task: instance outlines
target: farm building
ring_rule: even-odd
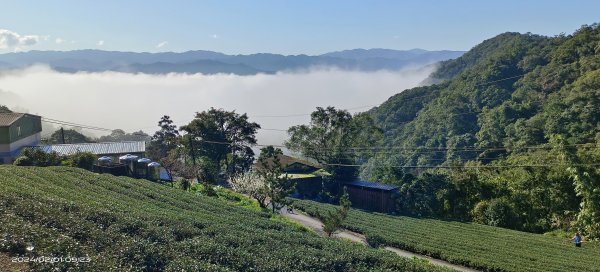
[[[44,145],[36,147],[47,153],[54,152],[64,156],[72,155],[81,152],[89,152],[99,157],[98,164],[94,165],[93,171],[103,173],[110,173],[117,176],[126,175],[136,177],[146,177],[145,173],[135,173],[124,164],[121,163],[121,158],[129,156],[135,157],[137,163],[139,158],[139,164],[148,164],[152,161],[144,158],[146,150],[146,143],[143,141],[126,141],[122,142],[83,143],[73,144],[64,144]],[[160,180],[169,181],[173,179],[164,168],[159,166],[160,174]],[[101,162],[109,162],[102,165]]]
[[[41,138],[40,134],[42,130],[41,121],[41,117],[39,116],[23,113],[0,113],[0,163],[11,163],[15,158],[19,156],[22,148],[28,146],[34,146],[39,144]]]
[[[119,157],[128,154],[135,155],[139,157],[144,157],[146,150],[146,143],[143,141],[130,141],[126,142],[113,142],[91,143],[65,144],[44,145],[38,147],[45,152],[56,152],[60,155],[71,155],[80,152],[89,152],[99,156],[105,156],[113,158],[114,161],[117,161]]]
[[[364,181],[355,181],[351,182],[343,183],[347,189],[349,197],[353,207],[355,207],[373,211],[388,213],[394,211],[395,207],[393,196],[398,191],[398,186],[386,184]]]
[[[312,198],[316,197],[322,190],[322,177],[330,174],[321,169],[319,165],[315,163],[285,155],[280,155],[279,159],[283,167],[284,172],[291,181],[295,183],[296,191],[301,197]],[[258,163],[253,166],[257,169],[260,169],[261,167]]]

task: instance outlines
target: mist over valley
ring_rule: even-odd
[[[434,66],[392,71],[349,71],[336,68],[314,68],[301,71],[251,75],[217,74],[210,75],[177,73],[157,74],[111,72],[84,72],[68,73],[55,71],[46,65],[36,65],[25,69],[0,71],[0,101],[15,111],[24,111],[50,118],[111,129],[122,129],[130,132],[142,130],[150,135],[158,128],[157,123],[161,116],[170,115],[177,125],[187,124],[196,113],[214,107],[248,114],[251,120],[258,123],[267,130],[260,130],[258,136],[259,144],[281,144],[287,137],[286,129],[293,125],[307,123],[310,118],[309,114],[317,107],[334,106],[338,108],[351,109],[351,112],[365,111],[381,103],[394,94],[418,85],[434,70]],[[84,130],[86,134],[98,136],[104,132]],[[44,136],[54,131],[44,131]]]

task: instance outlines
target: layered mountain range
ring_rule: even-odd
[[[363,71],[394,70],[424,66],[459,57],[465,52],[461,51],[429,51],[421,49],[403,50],[379,49],[355,49],[328,53],[320,55],[285,55],[264,53],[245,55],[229,55],[217,52],[196,50],[178,53],[174,52],[146,53],[91,50],[57,51],[34,51],[0,54],[0,70],[20,69],[38,64],[47,65],[57,71],[70,73],[79,72],[95,72],[112,71],[132,73],[164,74],[169,73],[189,73],[216,74],[220,73],[241,75],[270,74],[279,72],[304,70],[316,68],[326,68]]]

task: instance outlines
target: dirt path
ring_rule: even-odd
[[[428,256],[418,254],[408,251],[392,247],[385,247],[385,249],[393,252],[402,257],[426,259],[433,264],[450,268],[456,270],[466,272],[479,272],[477,270],[462,266],[457,265],[441,260],[432,258]],[[284,208],[281,212],[283,216],[284,216],[312,229],[320,235],[324,236],[323,226],[321,222],[317,219],[299,212],[290,213]],[[367,245],[366,239],[364,235],[346,230],[342,230],[335,233],[333,237],[348,239],[355,242]]]

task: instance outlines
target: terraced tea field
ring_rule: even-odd
[[[409,259],[399,257],[392,253],[334,239],[321,238],[315,234],[272,219],[270,214],[237,207],[225,201],[200,196],[143,180],[94,174],[81,169],[60,167],[40,168],[28,167],[0,166],[0,255],[6,257],[90,257],[90,262],[27,263],[32,271],[366,271],[371,270],[404,271],[447,271],[442,268]]]
[[[347,229],[365,234],[368,240],[380,241],[382,245],[395,247],[427,255],[454,263],[489,271],[600,271],[600,242],[585,242],[582,248],[576,248],[566,239],[522,232],[477,224],[396,216],[374,213],[351,209],[348,217],[342,226]],[[336,206],[305,200],[294,200],[294,206],[312,216],[317,216]]]

